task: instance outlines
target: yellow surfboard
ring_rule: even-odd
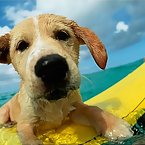
[[[113,86],[96,96],[85,102],[85,103],[90,105],[97,106],[110,112],[121,118],[123,118],[129,122],[132,126],[136,123],[137,119],[145,113],[145,109],[144,111],[145,105],[145,63],[144,63],[133,72]],[[38,136],[46,145],[52,144],[54,145],[65,144],[69,145],[70,144],[75,145],[79,144],[92,145],[98,145],[107,142],[107,138],[98,137],[96,136],[96,132],[91,128],[73,124],[68,121],[67,123],[60,128],[56,130],[51,130],[44,134]],[[15,126],[12,128],[1,128],[0,131],[0,145],[20,145],[20,142],[17,135]]]

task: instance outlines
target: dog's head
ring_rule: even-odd
[[[74,21],[69,20],[64,17],[50,14],[46,14],[44,15],[39,15],[39,16],[22,21],[22,22],[14,27],[10,33],[0,37],[0,62],[8,64],[12,63],[16,70],[19,74],[22,80],[22,84],[29,96],[37,98],[40,97],[44,97],[50,100],[56,100],[67,95],[68,90],[78,89],[80,84],[80,77],[78,68],[79,50],[79,44],[86,44],[88,47],[97,64],[103,69],[105,68],[107,59],[107,55],[104,46],[99,39],[93,32],[86,28],[78,26]]]

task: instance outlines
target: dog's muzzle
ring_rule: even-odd
[[[53,55],[48,55],[43,57],[39,59],[35,66],[35,75],[41,79],[46,87],[47,88],[49,89],[49,94],[47,99],[50,100],[57,100],[64,96],[67,92],[65,90],[66,86],[68,82],[68,79],[67,79],[69,68],[67,63],[64,57],[61,56],[57,54],[51,54]]]

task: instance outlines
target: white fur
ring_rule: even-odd
[[[42,46],[40,34],[39,30],[38,19],[37,17],[34,17],[33,20],[35,32],[36,39],[35,42],[36,42],[35,45],[32,50],[28,57],[27,63],[26,68],[27,66],[26,70],[29,70],[30,63],[34,56],[40,53],[41,49],[42,49],[41,44]]]

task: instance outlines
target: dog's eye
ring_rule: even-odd
[[[55,37],[57,40],[61,40],[65,41],[69,39],[70,37],[70,35],[68,34],[69,33],[63,30],[59,30],[61,31],[56,32]]]
[[[22,40],[20,41],[19,41],[17,45],[16,50],[18,50],[22,52],[29,47],[29,43],[23,40]]]

